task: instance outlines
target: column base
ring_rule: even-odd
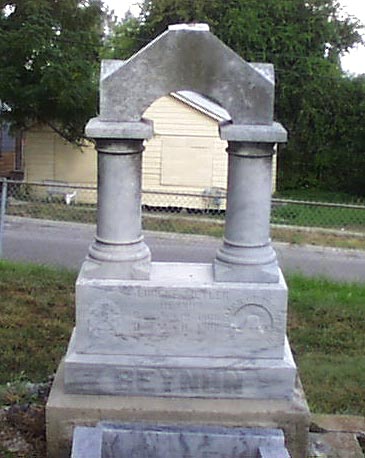
[[[120,245],[103,243],[96,240],[89,248],[89,254],[83,264],[82,271],[85,278],[111,279],[149,280],[150,276],[151,256],[148,246],[141,240],[130,244]]]
[[[229,243],[225,240],[224,245],[217,250],[216,258],[213,263],[214,279],[217,282],[269,283],[278,283],[280,278],[280,270],[278,265],[275,251],[270,244],[256,247],[247,247],[239,246]]]

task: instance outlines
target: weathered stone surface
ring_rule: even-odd
[[[281,458],[290,457],[286,452],[285,456],[284,436],[281,430],[269,429],[260,429],[190,426],[165,425],[135,424],[100,423],[94,428],[76,428],[74,437],[72,458],[84,458],[88,457],[103,458],[148,458],[206,458],[210,457],[235,458],[243,456],[247,458],[257,458],[259,450],[274,451],[282,450]],[[79,442],[87,440],[87,436],[96,443],[95,436],[99,441],[101,431],[102,450],[97,455],[91,447],[80,446]],[[265,453],[258,456],[266,458],[279,458],[279,454]],[[90,448],[90,454],[86,451]],[[81,454],[77,451],[79,447]]]
[[[295,390],[296,367],[285,336],[287,289],[270,242],[270,207],[273,142],[286,140],[286,132],[281,126],[273,123],[274,73],[271,65],[247,63],[210,33],[206,25],[179,25],[172,27],[126,62],[107,62],[102,67],[100,116],[90,121],[86,131],[97,140],[99,176],[98,183],[98,218],[96,239],[90,249],[77,283],[76,300],[77,311],[76,326],[66,357],[64,378],[58,375],[47,406],[47,430],[50,458],[64,458],[75,425],[96,424],[100,419],[174,424],[185,423],[206,425],[283,428],[293,458],[304,458],[307,444],[308,410],[301,392]],[[143,112],[156,98],[182,89],[196,91],[220,103],[231,115],[232,123],[222,127],[221,133],[229,139],[229,168],[225,236],[214,265],[151,264],[149,251],[141,234],[141,156],[144,138],[151,136],[152,126],[141,120]],[[125,444],[132,443],[128,457],[135,452],[135,431],[123,432]],[[194,437],[186,441],[187,449],[196,457]],[[154,440],[145,442],[152,450],[157,446],[159,434],[152,433]],[[261,443],[261,456],[270,450]],[[95,448],[100,446],[95,435]]]
[[[101,428],[76,427],[73,433],[73,440],[71,458],[103,458],[102,450],[102,446],[103,432]]]
[[[85,134],[89,137],[97,139],[105,138],[108,139],[138,139],[147,140],[153,137],[153,125],[152,121],[144,119],[140,121],[130,122],[103,121],[98,118],[92,118],[88,123],[85,129]]]
[[[172,356],[218,358],[283,358],[286,326],[287,288],[282,274],[279,283],[271,284],[214,283],[211,264],[167,263],[152,263],[150,281],[112,280],[99,280],[86,277],[82,268],[76,286],[76,321],[75,352],[84,354],[127,355],[157,356],[162,358]]]
[[[344,432],[330,432],[322,434],[314,433],[310,433],[309,438],[310,436],[308,455],[311,458],[364,458],[363,452],[357,439],[355,434]]]
[[[292,399],[296,373],[296,368],[288,344],[283,359],[198,358],[151,356],[130,356],[75,353],[72,340],[65,361],[65,388],[67,393],[90,394],[110,394],[114,395],[183,397],[190,398],[238,398],[261,399]]]
[[[124,422],[144,422],[164,424],[180,424],[211,425],[232,427],[267,428],[278,428],[284,431],[287,446],[292,458],[306,458],[306,452],[309,422],[309,413],[301,386],[297,386],[292,400],[222,399],[172,398],[141,396],[78,395],[65,393],[63,379],[63,365],[61,364],[54,382],[47,405],[47,438],[49,458],[69,458],[73,431],[76,425],[95,425],[101,420]]]
[[[192,26],[170,28],[127,61],[113,64],[110,71],[105,71],[100,82],[100,119],[114,121],[140,121],[145,110],[157,99],[164,95],[181,90],[191,90],[212,98],[228,111],[234,123],[243,124],[271,124],[273,119],[274,85],[272,71],[247,63],[205,28]]]
[[[225,122],[220,125],[219,130],[220,136],[222,140],[245,142],[272,143],[285,143],[287,140],[287,132],[281,124],[275,122],[270,125],[243,125],[233,124],[230,122]]]
[[[285,447],[283,447],[263,446],[259,448],[258,454],[258,458],[290,458],[290,456],[288,452]]]
[[[143,241],[141,222],[141,185],[143,140],[127,139],[122,140],[112,139],[99,139],[97,143],[98,151],[98,195],[97,218],[97,231],[95,241],[89,248],[89,257],[85,262],[83,268],[84,275],[93,278],[108,278],[141,279],[145,280],[149,278],[150,264],[151,257],[149,249]]]
[[[275,283],[279,281],[280,275],[275,252],[271,245],[270,234],[270,228],[272,165],[273,145],[269,143],[230,142],[227,151],[229,155],[228,170],[228,184],[225,231],[222,246],[218,249],[214,263],[214,277],[216,282],[238,282]]]

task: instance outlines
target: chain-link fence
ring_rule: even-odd
[[[50,220],[89,223],[96,223],[96,210],[97,192],[96,187],[71,185],[63,182],[47,181],[40,183],[33,183],[5,180],[1,183],[2,202],[6,215]],[[197,194],[144,191],[142,195],[143,223],[144,229],[158,231],[222,236],[223,232],[226,203],[226,198],[224,190],[216,188],[207,193]],[[365,205],[355,205],[281,199],[272,199],[272,224],[281,227],[291,227],[320,228],[324,230],[334,230],[344,233],[356,233],[365,235]]]

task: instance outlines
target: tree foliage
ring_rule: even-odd
[[[272,62],[276,70],[276,117],[289,131],[290,140],[282,155],[279,186],[283,187],[314,186],[346,188],[343,171],[349,163],[348,157],[359,159],[365,157],[365,143],[360,119],[364,114],[365,89],[362,78],[353,79],[343,76],[340,65],[340,56],[361,40],[359,21],[341,13],[338,3],[334,0],[144,0],[139,19],[128,18],[117,27],[113,40],[111,56],[118,58],[126,58],[164,31],[169,24],[188,22],[208,22],[213,33],[245,59],[252,62]],[[361,171],[365,177],[365,168]]]
[[[37,122],[48,124],[56,130],[65,138],[71,141],[77,141],[81,139],[85,122],[96,113],[97,99],[98,62],[103,30],[103,17],[102,2],[98,0],[81,1],[73,0],[1,0],[0,8],[0,99],[6,108],[2,114],[2,119],[8,121],[16,128],[25,129]]]

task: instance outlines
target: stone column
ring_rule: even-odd
[[[143,138],[127,138],[133,136],[142,137],[141,133],[136,130],[136,126],[144,123],[136,123],[131,127],[129,122],[126,129],[125,123],[121,123],[112,132],[109,123],[103,123],[99,121],[88,126],[87,135],[95,137],[98,153],[98,190],[97,227],[95,240],[89,249],[89,255],[84,265],[83,272],[87,277],[129,279],[149,279],[151,255],[149,249],[143,240],[141,224],[141,187]],[[117,136],[119,130],[125,138],[112,138]]]
[[[229,155],[226,218],[225,230],[223,244],[217,251],[216,258],[214,262],[214,276],[216,282],[241,282],[274,283],[279,282],[279,270],[275,251],[272,247],[270,237],[270,221],[272,178],[272,158],[274,150],[275,139],[281,140],[286,138],[286,132],[281,126],[239,126],[229,125],[221,127],[221,138],[229,141],[227,151]]]

